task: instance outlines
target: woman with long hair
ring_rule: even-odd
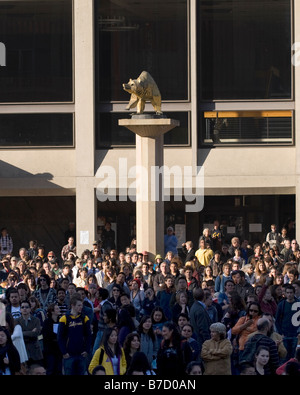
[[[157,354],[157,375],[165,377],[179,377],[185,372],[185,368],[182,350],[181,349],[181,336],[179,332],[176,324],[170,321],[165,323],[162,329],[162,333],[163,339],[160,347]]]
[[[255,370],[257,375],[266,375],[266,373],[265,368],[269,361],[270,357],[270,352],[268,347],[263,346],[259,346],[256,351],[255,354]]]
[[[153,362],[156,358],[157,354],[157,350],[156,337],[153,328],[152,321],[150,316],[146,315],[142,317],[137,329],[137,331],[140,336],[141,342],[141,346],[140,351],[144,352],[147,357],[149,363],[151,367]]]
[[[262,284],[266,281],[265,280],[268,275],[268,271],[266,266],[263,260],[259,259],[256,263],[254,271],[255,283],[258,284]]]
[[[124,375],[126,372],[126,366],[127,368],[125,353],[123,349],[118,341],[118,332],[117,328],[107,328],[104,332],[102,338],[100,346],[95,352],[88,368],[89,373],[92,374],[93,370],[96,366],[100,365],[104,367],[107,375]]]
[[[155,372],[152,370],[150,365],[146,356],[143,352],[139,351],[137,351],[133,356],[130,364],[127,371],[126,375],[155,375]]]
[[[31,295],[37,289],[37,285],[35,276],[30,272],[28,271],[26,275],[24,277],[24,282],[28,287]]]
[[[59,323],[60,313],[60,309],[58,305],[54,303],[48,306],[47,313],[47,317],[44,322],[42,330],[43,338],[43,351],[46,364],[46,375],[62,376],[62,355],[60,349],[58,345],[57,336],[57,331]]]
[[[20,358],[18,351],[14,345],[11,339],[9,332],[6,328],[0,326],[0,375],[14,375],[20,372],[21,369]]]
[[[160,346],[162,339],[162,330],[164,323],[168,321],[166,315],[165,317],[164,311],[160,306],[156,306],[152,311],[150,317],[151,317],[153,330],[156,336],[156,344],[157,344],[156,348],[158,349]]]
[[[106,288],[115,281],[117,276],[116,273],[115,269],[110,266],[105,270],[104,275],[102,287],[105,288]]]
[[[127,371],[130,364],[133,356],[136,352],[140,351],[141,342],[140,341],[140,336],[137,332],[132,332],[127,335],[125,339],[123,347],[125,354],[127,366]]]

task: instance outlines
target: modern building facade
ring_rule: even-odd
[[[180,126],[164,135],[164,160],[169,169],[204,168],[204,206],[200,212],[188,212],[185,200],[176,188],[175,177],[171,179],[171,198],[165,202],[165,226],[174,225],[180,240],[189,239],[197,243],[203,228],[218,219],[224,227],[228,238],[236,234],[253,242],[264,237],[273,222],[280,228],[290,218],[298,223],[300,219],[300,149],[298,145],[300,104],[298,94],[300,87],[300,4],[292,0],[173,0],[166,2],[155,0],[4,0],[0,0],[0,36],[2,60],[0,66],[0,226],[7,226],[17,249],[33,238],[45,243],[47,249],[59,250],[64,243],[64,233],[70,221],[76,221],[76,240],[79,251],[90,248],[106,220],[112,222],[119,251],[124,249],[135,235],[135,202],[128,198],[123,178],[125,164],[128,171],[135,166],[135,135],[118,124],[118,120],[130,116],[126,108],[130,96],[122,88],[122,84],[137,77],[144,69],[152,75],[161,90],[163,113],[180,121]],[[114,199],[100,201],[99,189],[108,168],[115,171]],[[146,111],[153,111],[152,106],[147,104]]]

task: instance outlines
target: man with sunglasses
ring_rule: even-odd
[[[43,355],[39,340],[38,338],[41,333],[41,325],[39,317],[34,317],[31,313],[31,307],[30,303],[26,300],[26,301],[21,302],[21,316],[15,320],[15,325],[20,325],[22,329],[24,341],[27,353],[29,359],[29,363],[35,362],[39,363],[43,363]]]

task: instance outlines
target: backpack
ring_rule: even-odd
[[[102,365],[104,353],[104,349],[102,347],[99,358],[99,363],[97,364]]]
[[[253,363],[258,344],[259,342],[265,335],[261,334],[253,335],[250,339],[249,338],[245,344],[244,350],[241,353],[239,357],[239,363],[240,365],[244,363]]]

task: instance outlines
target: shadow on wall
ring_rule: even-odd
[[[50,173],[42,173],[32,174],[28,172],[0,160],[0,227],[4,226],[8,228],[8,232],[12,236],[14,244],[14,254],[18,254],[19,248],[23,247],[28,248],[29,241],[33,239],[45,245],[46,252],[53,250],[59,257],[62,246],[66,243],[64,234],[68,227],[70,220],[75,222],[76,214],[76,206],[75,191],[69,191],[51,182],[54,176]]]

